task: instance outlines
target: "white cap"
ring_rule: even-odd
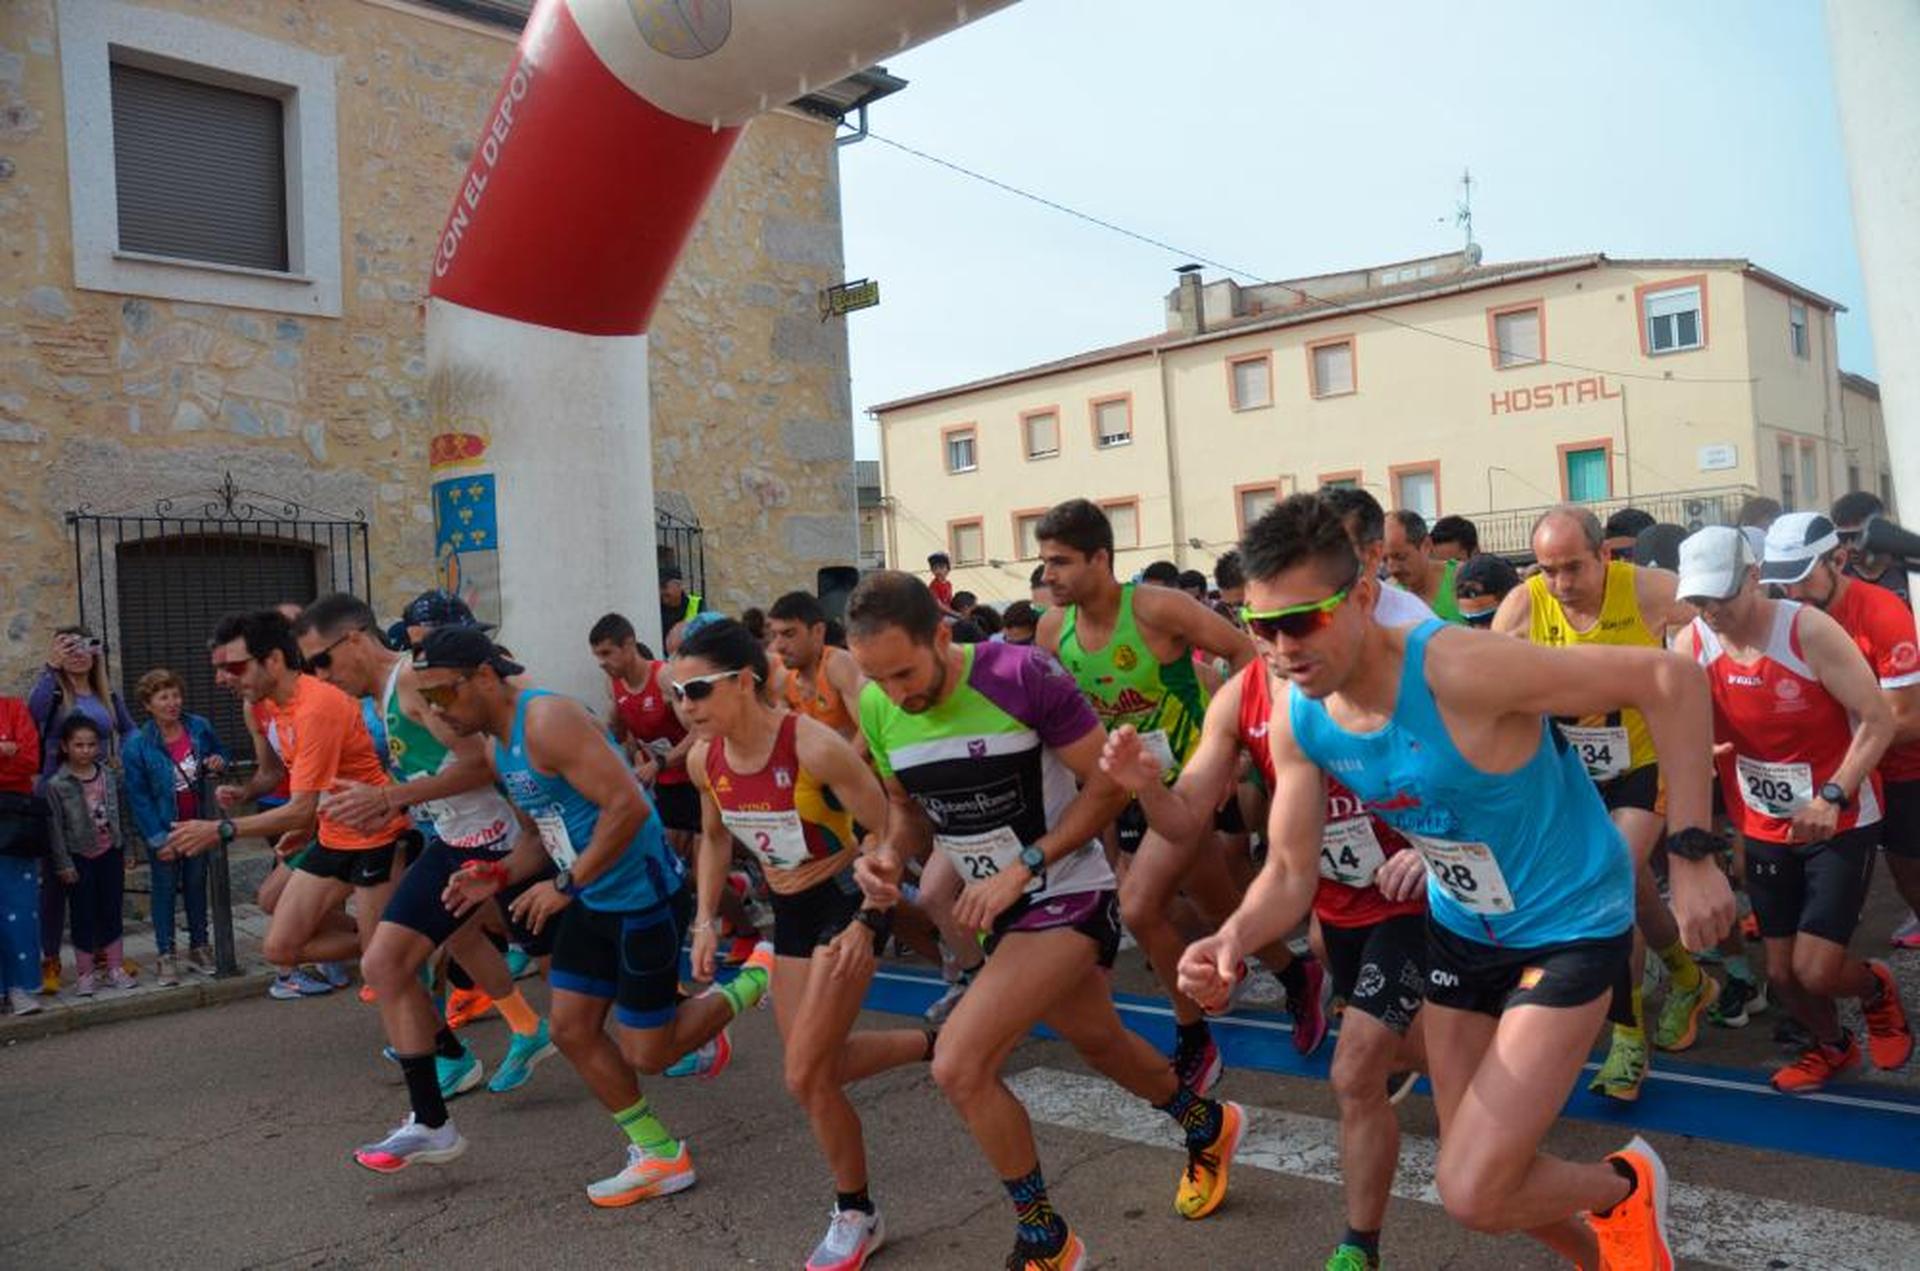
[[[1690,535],[1680,544],[1677,595],[1683,600],[1725,600],[1737,594],[1743,584],[1747,569],[1756,563],[1747,539],[1738,528],[1726,526],[1708,526]]]
[[[1761,575],[1762,581],[1771,584],[1790,585],[1802,581],[1823,557],[1839,547],[1839,539],[1832,521],[1823,514],[1815,512],[1792,512],[1779,516],[1768,529]]]

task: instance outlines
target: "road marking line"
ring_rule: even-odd
[[[1671,1191],[1671,1235],[1676,1255],[1736,1271],[1767,1271],[1784,1266],[1818,1266],[1832,1271],[1880,1271],[1909,1264],[1920,1244],[1920,1227],[1883,1217],[1867,1216],[1676,1182]],[[1036,1121],[1157,1147],[1179,1149],[1179,1134],[1164,1115],[1104,1079],[1037,1066],[1008,1076],[1008,1084]],[[1235,1161],[1240,1164],[1321,1183],[1339,1179],[1338,1123],[1331,1119],[1248,1105],[1249,1127]],[[1403,1135],[1394,1196],[1431,1205],[1440,1203],[1433,1182],[1437,1143],[1426,1136]],[[1337,1234],[1338,1214],[1329,1217],[1329,1233]]]

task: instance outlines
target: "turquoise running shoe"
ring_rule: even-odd
[[[488,1085],[489,1092],[500,1094],[516,1090],[529,1080],[536,1065],[557,1052],[550,1040],[547,1021],[542,1019],[536,1032],[525,1037],[513,1036],[506,1054]]]

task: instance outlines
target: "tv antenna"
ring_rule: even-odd
[[[1474,237],[1471,198],[1473,182],[1470,169],[1464,169],[1460,182],[1462,194],[1452,219],[1464,232],[1464,253],[1471,264],[1478,264],[1481,258],[1481,250]],[[1446,218],[1440,218],[1443,224]]]

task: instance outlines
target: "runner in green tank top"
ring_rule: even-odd
[[[1041,619],[1035,642],[1059,658],[1108,730],[1131,724],[1163,763],[1169,784],[1198,743],[1206,708],[1195,659],[1196,650],[1228,662],[1230,676],[1254,658],[1253,643],[1221,614],[1176,588],[1121,584],[1113,573],[1113,534],[1105,513],[1087,500],[1075,500],[1053,507],[1037,526],[1042,566],[1055,605]],[[1149,830],[1136,801],[1116,820],[1123,919],[1166,987],[1174,1007],[1179,1039],[1174,1061],[1181,1078],[1203,1093],[1219,1073],[1218,1055],[1197,1003],[1179,994],[1173,976],[1187,940],[1169,917],[1174,894],[1183,889],[1204,917],[1223,921],[1239,904],[1240,891],[1228,869],[1228,846],[1212,826],[1191,842],[1175,843]]]

